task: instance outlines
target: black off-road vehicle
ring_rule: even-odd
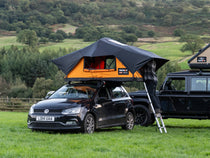
[[[189,70],[191,71],[176,72],[174,73],[169,73],[166,78],[159,91],[157,91],[157,95],[158,95],[161,103],[162,113],[163,118],[180,118],[185,119],[183,118],[198,119],[210,119],[210,71]],[[145,91],[136,91],[138,92],[133,92],[129,94],[134,102],[137,117],[136,120],[137,123],[143,126],[147,126],[151,124],[155,121],[154,117],[150,108],[148,99]]]

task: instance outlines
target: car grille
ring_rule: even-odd
[[[43,127],[52,128],[56,128],[63,127],[63,125],[59,123],[33,123],[32,125],[34,128],[39,127]]]
[[[49,112],[46,114],[61,114],[62,110],[63,109],[49,109]],[[41,114],[39,113],[44,113],[44,110],[46,109],[34,109],[34,113],[36,114],[37,113]]]
[[[46,123],[44,123],[38,122],[40,123],[36,122],[33,122],[29,125],[28,126],[29,128],[36,129],[52,130],[56,130],[69,129],[78,129],[82,127],[80,126],[76,126],[78,125],[72,126],[66,126],[64,125],[60,122],[55,122],[51,123],[53,122],[49,123],[50,122]]]

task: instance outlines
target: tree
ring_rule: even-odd
[[[167,15],[164,17],[163,24],[166,26],[171,26],[173,21],[173,17],[171,15]]]
[[[182,46],[181,51],[183,52],[187,51],[191,51],[192,53],[193,54],[198,51],[203,47],[204,43],[204,42],[199,36],[193,35],[188,34],[188,35],[181,36],[180,41],[181,42],[187,42]]]
[[[132,34],[126,34],[124,38],[126,41],[127,42],[136,42],[138,38],[137,37],[136,35]]]
[[[38,40],[36,32],[32,30],[26,29],[21,31],[20,31],[17,36],[17,42],[23,43],[29,45],[30,47],[34,47],[37,46]]]
[[[181,70],[181,68],[179,64],[177,64],[179,63],[175,61],[172,61],[168,62],[159,69],[158,69],[157,73],[158,79],[158,84],[157,88],[158,87],[162,86],[162,84],[167,74],[173,72],[177,72]]]
[[[41,40],[40,38],[39,43],[41,43],[45,44],[49,42],[48,40],[49,39],[45,37],[41,37]]]
[[[68,36],[63,30],[57,30],[56,33],[58,34],[59,33],[60,34],[65,38],[69,37]]]
[[[147,33],[149,37],[154,37],[155,36],[155,32],[151,30],[152,31],[148,31]]]
[[[49,37],[50,40],[54,42],[60,42],[64,40],[64,38],[62,34],[58,33],[51,33]]]
[[[139,11],[136,15],[136,19],[139,21],[143,21],[145,18],[146,17],[144,13],[140,12]]]
[[[22,80],[18,77],[19,78],[16,78],[14,82],[11,86],[11,88],[8,95],[10,96],[8,97],[21,98],[28,98],[32,97],[32,90],[29,86],[29,89]]]
[[[127,26],[123,26],[122,29],[127,33],[135,33],[138,28],[134,25],[129,25]]]
[[[8,91],[10,88],[9,84],[7,83],[5,79],[0,76],[0,96],[7,96],[8,92]]]
[[[138,30],[137,30],[135,34],[136,34],[136,36],[140,38],[143,37],[143,32]]]
[[[179,36],[180,37],[184,35],[185,34],[184,30],[180,29],[175,29],[173,35],[175,36]]]
[[[41,78],[37,78],[34,84],[33,89],[33,97],[37,98],[41,98],[46,96],[47,92],[52,90],[53,82],[51,79],[46,79],[42,77]]]
[[[51,87],[52,89],[50,90],[56,90],[62,86],[66,83],[64,79],[65,75],[62,71],[58,71],[56,74],[55,76],[54,74],[53,81],[53,87]]]
[[[58,42],[62,42],[64,39],[63,35],[59,33],[56,33],[57,41]]]

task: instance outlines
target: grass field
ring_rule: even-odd
[[[60,48],[64,48],[68,49],[69,48],[80,49],[85,47],[93,43],[94,42],[83,42],[83,40],[81,39],[65,39],[63,42],[57,43],[50,42],[44,45],[40,45],[39,48],[40,51],[43,51],[44,49],[55,50],[59,50]],[[1,36],[0,39],[0,48],[8,48],[12,46],[10,45],[14,45],[19,47],[23,47],[24,45],[20,43],[16,42],[16,36]]]
[[[180,62],[181,68],[184,69],[189,69],[189,67],[187,63],[188,59],[184,60],[182,60],[191,55],[192,55],[190,51],[184,52],[184,53],[180,51],[181,46],[182,48],[183,43],[177,42],[177,38],[169,37],[163,37],[155,40],[159,41],[158,40],[162,41],[162,43],[153,43],[140,45],[140,48],[153,52],[158,55],[167,59],[174,61]],[[46,44],[42,45],[44,44],[39,45],[39,49],[41,52],[46,49],[51,50],[59,50],[60,48],[64,48],[69,49],[67,48],[72,48],[76,50],[83,48],[93,43],[94,42],[85,42],[81,39],[65,39],[63,42],[57,43],[50,42]],[[0,48],[5,47],[5,48],[9,48],[11,45],[15,45],[19,47],[23,47],[23,44],[17,43],[16,41],[16,37],[14,36],[3,36],[1,37],[0,38]],[[70,28],[72,27],[67,25],[65,28]],[[137,45],[140,43],[142,42],[138,42]]]
[[[11,47],[11,45],[15,45],[19,47],[22,47],[23,45],[17,42],[16,41],[16,36],[0,36],[0,48],[4,48],[2,47],[7,48]]]
[[[180,50],[183,45],[183,43],[177,42],[163,42],[165,43],[161,43],[147,44],[140,47],[141,48],[150,51],[160,56],[170,60],[171,61],[175,61],[179,62],[179,64],[183,70],[188,69],[189,69],[188,63],[186,62],[190,59],[184,59],[192,55],[192,53],[190,51],[182,52]]]
[[[66,48],[66,49],[70,48],[77,49],[75,50],[81,49],[93,43],[94,42],[83,42],[83,40],[81,39],[65,39],[64,41],[59,43],[55,43],[49,42],[48,44],[41,46],[39,50],[42,51],[46,49],[53,50],[57,50],[61,48]]]
[[[27,128],[27,113],[4,112],[0,112],[0,158],[44,158],[48,157],[52,158],[65,157],[71,157],[75,158],[79,157],[84,158],[111,158],[109,157],[119,158],[123,157],[138,158],[142,157],[147,158],[155,157],[159,158],[206,158],[210,157],[210,120],[189,120],[171,119],[165,120],[168,132],[167,134],[161,134],[156,130],[156,126],[146,127],[135,126],[134,130],[130,131],[125,131],[120,128],[105,129],[96,131],[95,133],[90,135],[78,133],[65,133],[33,132]]]
[[[183,44],[179,42],[163,42],[165,43],[149,44],[148,44],[141,46],[141,48],[149,51],[153,52],[158,55],[173,61],[179,61],[184,58],[191,55],[192,53],[188,51],[186,52],[181,52],[180,49],[181,48]]]

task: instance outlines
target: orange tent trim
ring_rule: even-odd
[[[120,60],[116,58],[116,69],[90,69],[84,68],[84,57],[83,57],[74,68],[73,70],[69,72],[69,73],[66,77],[66,79],[79,79],[77,78],[86,79],[103,79],[125,78],[142,78],[142,77],[138,71],[137,71],[133,74],[119,61]]]

